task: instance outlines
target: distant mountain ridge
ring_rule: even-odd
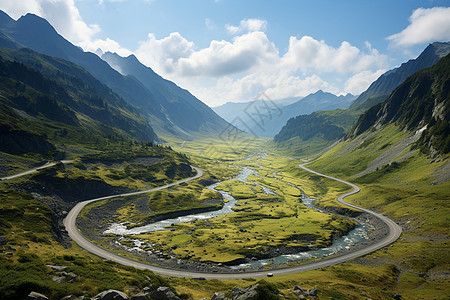
[[[170,134],[186,139],[192,138],[197,134],[216,134],[221,132],[228,124],[199,100],[186,91],[172,83],[163,79],[147,67],[144,71],[144,66],[139,66],[137,60],[133,61],[132,57],[125,62],[129,65],[130,76],[124,76],[115,70],[106,62],[93,53],[83,52],[79,47],[75,46],[60,36],[52,26],[44,19],[32,14],[28,14],[15,21],[2,11],[0,17],[0,31],[10,39],[21,45],[32,49],[38,52],[70,61],[84,68],[100,81],[105,84],[122,97],[140,109],[152,126],[159,132]],[[148,83],[152,80],[157,83],[157,88],[152,88]],[[173,105],[171,101],[177,102],[178,108]],[[7,42],[5,38],[3,45],[7,47]],[[137,76],[133,73],[138,72]]]
[[[371,84],[367,90],[360,95],[350,107],[353,108],[360,108],[367,109],[376,104],[384,101],[391,92],[399,85],[410,76],[416,72],[424,68],[429,67],[436,63],[441,58],[450,53],[450,42],[434,42],[426,47],[422,53],[415,59],[410,60],[399,67],[391,70],[383,74],[375,81]]]
[[[197,99],[188,91],[179,87],[174,83],[165,79],[156,73],[150,68],[144,65],[133,55],[126,57],[121,57],[115,53],[107,52],[102,55],[102,59],[106,61],[111,66],[125,76],[132,76],[139,80],[154,96],[157,103],[163,108],[163,112],[172,123],[181,130],[191,131],[196,132],[200,131],[213,133],[222,130],[227,126],[227,123],[219,117],[205,104]],[[138,106],[146,107],[151,103],[145,103]],[[166,128],[170,131],[172,129]]]
[[[342,96],[337,96],[333,94],[320,90],[285,106],[279,105],[277,101],[265,100],[259,100],[243,103],[227,103],[221,106],[213,108],[216,112],[230,122],[237,126],[241,125],[240,129],[256,135],[267,137],[272,137],[277,134],[289,119],[298,115],[305,115],[320,110],[347,108],[357,96],[349,94]],[[240,122],[233,123],[238,117]],[[265,113],[265,117],[261,118],[259,116]],[[272,110],[269,115],[268,110]]]

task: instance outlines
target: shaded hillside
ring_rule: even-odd
[[[102,55],[102,58],[122,74],[127,76],[129,75],[138,79],[155,97],[155,101],[162,107],[164,112],[172,122],[173,127],[178,127],[180,131],[214,133],[223,130],[228,124],[209,107],[195,97],[188,91],[179,87],[174,83],[163,78],[157,74],[150,68],[143,65],[133,54],[125,58],[114,53],[108,52]],[[176,132],[175,128],[165,127],[168,131],[172,131]],[[150,103],[142,104],[144,108],[150,105]]]
[[[32,14],[28,14],[15,21],[2,12],[0,16],[0,31],[10,39],[35,51],[70,61],[84,68],[96,78],[130,103],[140,109],[152,126],[158,130],[184,138],[190,137],[192,133],[198,132],[203,133],[219,133],[227,126],[226,122],[219,117],[204,104],[189,93],[169,81],[164,80],[152,71],[131,58],[124,59],[129,66],[130,75],[125,76],[116,71],[106,62],[93,53],[85,52],[72,44],[59,35],[51,25],[44,19]],[[4,39],[3,46],[8,47],[8,41]]]
[[[301,115],[290,119],[277,135],[273,138],[278,147],[286,148],[298,155],[308,155],[319,152],[332,144],[344,136],[352,127],[359,117],[359,113],[353,110],[347,109],[339,109],[327,111],[318,111],[308,115]]]
[[[384,101],[391,92],[399,85],[410,76],[416,72],[422,69],[433,65],[441,58],[447,55],[450,51],[450,42],[435,42],[425,48],[425,50],[415,59],[410,60],[399,67],[389,71],[380,76],[376,81],[371,84],[367,90],[363,93],[352,103],[351,108],[358,108],[367,109],[376,104]]]
[[[17,50],[11,50],[4,48],[0,48],[1,79],[2,92],[0,101],[4,104],[13,108],[24,112],[32,117],[44,117],[50,120],[74,126],[83,126],[106,136],[122,135],[150,142],[156,140],[156,135],[143,117],[131,106],[84,70],[69,62],[39,54],[31,50],[24,48]]]
[[[418,144],[431,151],[437,151],[441,153],[446,153],[450,152],[450,112],[449,108],[450,92],[450,55],[448,55],[437,62],[434,66],[427,68],[416,73],[399,86],[389,97],[386,101],[375,106],[370,109],[360,117],[355,127],[349,135],[350,139],[372,128],[376,129],[382,126],[390,123],[394,123],[410,131],[419,130],[423,130],[422,136],[419,141]]]

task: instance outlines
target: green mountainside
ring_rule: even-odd
[[[409,131],[415,131],[422,132],[418,145],[422,146],[428,152],[433,152],[446,153],[450,152],[450,110],[449,106],[450,94],[450,55],[447,55],[431,67],[419,71],[410,77],[398,87],[394,91],[387,100],[372,107],[360,117],[353,130],[349,133],[348,137],[355,137],[368,130],[375,130],[380,127],[388,124],[393,123]]]
[[[168,134],[185,139],[191,139],[199,134],[217,134],[222,132],[229,124],[221,118],[211,109],[187,91],[179,87],[172,82],[165,80],[148,68],[139,63],[135,57],[124,58],[114,57],[123,65],[123,69],[130,71],[123,75],[113,69],[110,65],[95,54],[83,51],[60,36],[46,20],[32,14],[28,14],[15,21],[3,12],[0,15],[0,32],[7,37],[0,45],[4,47],[13,47],[10,42],[13,41],[21,47],[25,46],[37,52],[56,57],[75,63],[86,70],[101,82],[110,88],[129,103],[137,107],[154,129],[164,134]]]
[[[347,180],[358,185],[362,190],[348,199],[350,203],[374,210],[390,218],[400,225],[403,231],[400,239],[388,247],[353,261],[348,266],[350,270],[372,269],[376,267],[389,266],[396,270],[395,281],[388,290],[402,299],[445,299],[449,282],[447,274],[450,267],[448,249],[449,238],[448,234],[450,209],[449,205],[450,175],[449,147],[450,119],[448,104],[450,99],[450,54],[440,60],[433,66],[417,72],[396,88],[386,101],[375,106],[362,115],[353,130],[335,146],[308,165],[311,169]],[[336,206],[336,202],[319,200],[318,205],[331,209]]]
[[[419,56],[417,59],[411,60],[403,64],[398,68],[387,72],[381,76],[362,94],[354,101],[350,108],[342,110],[321,111],[308,115],[301,115],[289,120],[276,136],[274,140],[279,147],[292,146],[294,152],[300,155],[307,155],[322,150],[331,145],[347,134],[357,122],[359,116],[365,112],[369,108],[382,102],[388,98],[390,93],[408,77],[417,71],[432,65],[450,52],[450,42],[443,43],[439,42],[435,42],[427,47]],[[318,127],[310,128],[306,133],[305,124],[321,124]],[[340,116],[331,121],[330,116]],[[337,129],[342,127],[344,131]]]
[[[298,155],[308,155],[316,153],[330,146],[345,135],[352,127],[359,115],[358,111],[347,109],[336,109],[338,110],[318,111],[308,115],[301,115],[290,119],[278,134],[274,138],[275,143],[281,148],[288,148]]]
[[[39,54],[29,49],[12,50],[0,47],[1,81],[0,101],[2,105],[2,113],[10,116],[1,120],[4,128],[24,127],[26,122],[40,123],[42,128],[34,126],[33,131],[38,131],[51,137],[55,135],[67,135],[68,128],[94,135],[119,139],[136,139],[147,142],[154,142],[157,138],[151,127],[137,110],[126,102],[84,70],[72,63],[55,58]],[[49,128],[43,125],[49,122],[56,122],[61,124]],[[82,141],[81,136],[74,140]]]

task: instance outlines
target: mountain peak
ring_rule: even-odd
[[[15,22],[8,14],[1,10],[0,11],[0,26],[3,27],[10,23]]]
[[[33,32],[39,32],[42,37],[42,33],[53,34],[58,34],[54,28],[47,20],[36,15],[31,13],[27,13],[26,15],[21,17],[17,20],[17,24],[18,26],[27,30],[31,30]]]
[[[450,42],[435,42],[428,45],[416,59],[412,59],[404,63],[399,67],[386,72],[370,85],[368,89],[364,92],[355,100],[351,106],[353,108],[368,108],[385,100],[393,90],[410,76],[421,69],[432,66],[441,58],[450,53]]]
[[[321,95],[327,93],[322,90],[320,88],[319,90],[312,94],[313,95]]]

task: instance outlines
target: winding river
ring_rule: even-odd
[[[353,245],[368,240],[367,232],[373,228],[369,224],[361,223],[346,235],[333,241],[333,244],[328,247],[310,251],[300,252],[295,254],[283,255],[268,259],[255,260],[242,264],[230,267],[233,269],[255,269],[255,270],[267,265],[275,265],[315,258],[325,257],[345,249],[349,249]],[[120,236],[131,235],[135,235],[147,232],[166,230],[166,226],[173,224],[186,223],[218,217],[222,215],[233,213],[233,208],[236,207],[237,201],[229,192],[215,189],[220,185],[227,181],[223,181],[208,186],[207,188],[222,195],[223,199],[227,200],[220,210],[183,216],[177,218],[167,219],[143,226],[127,229],[125,223],[113,223],[103,234],[112,234]],[[261,187],[266,194],[277,195],[273,190],[257,182],[248,180],[247,177],[253,175],[260,177],[257,170],[244,166],[240,173],[230,180],[238,180],[244,183],[250,183]],[[302,203],[308,207],[323,212],[321,209],[315,206],[313,200],[304,194],[302,198]],[[136,247],[141,244],[140,240],[135,240]],[[281,181],[296,188],[299,188],[291,183]],[[139,250],[137,247],[126,249],[130,251],[135,250]]]

